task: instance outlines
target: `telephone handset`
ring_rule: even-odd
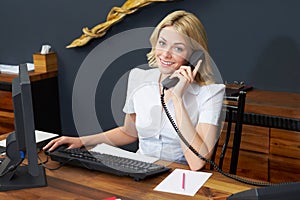
[[[192,54],[187,62],[188,62],[187,65],[190,66],[191,66],[192,70],[194,69],[197,63],[201,58],[203,64],[204,60],[204,57],[205,59],[204,52],[201,50],[197,50],[192,53],[194,54]]]
[[[179,82],[179,78],[177,77],[170,78],[170,76],[166,77],[162,82],[162,85],[164,89],[168,90],[168,89],[173,87]]]
[[[202,63],[204,60],[204,55],[203,51],[199,50],[197,50],[191,55],[189,60],[187,61],[187,65],[191,66],[192,70],[196,67],[195,66],[200,59],[202,59]],[[162,81],[162,86],[163,84],[164,89],[168,90],[169,88],[173,87],[179,82],[179,78],[178,77],[170,78],[170,76],[169,76]]]

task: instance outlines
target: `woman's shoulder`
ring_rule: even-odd
[[[222,102],[225,96],[225,85],[223,84],[207,84],[209,85],[205,85],[199,86],[199,89],[196,95],[196,98],[199,104],[199,105],[203,105],[209,102]]]
[[[139,68],[135,68],[131,70],[129,76],[129,80],[134,81],[143,82],[152,81],[156,81],[159,77],[160,73],[158,69],[158,68],[143,69]]]
[[[215,93],[221,93],[219,92],[224,93],[225,91],[225,86],[224,84],[214,83],[216,84],[211,84],[200,86],[200,93],[208,93],[206,92]]]
[[[224,92],[225,90],[225,85],[223,84],[214,84],[200,85],[196,84],[198,83],[193,83],[189,89],[187,90],[191,93],[197,95],[202,95],[209,92],[209,93],[211,92],[215,93],[216,92],[221,92],[219,91]]]
[[[198,105],[201,106],[207,106],[209,102],[222,102],[225,96],[225,85],[223,84],[216,84],[200,85],[196,83],[193,83],[188,89],[189,95],[185,98],[190,98],[192,95],[194,100],[196,100]]]
[[[224,90],[225,89],[225,85],[224,84],[214,83],[216,84],[210,84],[201,86],[199,87],[203,90]]]

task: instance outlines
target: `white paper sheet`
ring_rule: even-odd
[[[19,65],[14,65],[0,64],[0,71],[1,73],[5,73],[18,74],[19,72]],[[36,68],[34,68],[34,64],[32,63],[26,63],[27,65],[28,71],[32,71]]]
[[[93,151],[101,153],[106,154],[123,157],[128,158],[145,162],[152,163],[153,163],[159,159],[156,158],[147,156],[137,153],[130,152],[107,144],[102,143],[95,146],[95,147],[90,150]]]
[[[53,138],[58,136],[58,134],[51,133],[37,130],[35,130],[36,143],[37,143]],[[0,142],[0,146],[6,147],[6,139],[2,140]]]
[[[213,173],[201,172],[197,172],[189,170],[177,169],[176,169],[159,184],[154,188],[154,190],[164,192],[179,194],[183,195],[194,196],[197,192],[208,179],[212,174]],[[183,174],[185,174],[184,183],[184,188],[183,185]]]

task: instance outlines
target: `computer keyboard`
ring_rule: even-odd
[[[170,170],[171,169],[165,166],[152,163],[149,163],[131,159],[97,152],[90,151],[83,148],[67,149],[64,147],[60,147],[51,152],[45,151],[46,154],[50,156],[51,160],[59,162],[63,164],[68,164],[76,166],[83,167],[88,169],[114,174],[120,176],[128,176],[133,177],[135,181],[141,180],[147,177],[153,176]]]

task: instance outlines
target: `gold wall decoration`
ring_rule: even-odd
[[[80,37],[74,40],[71,44],[67,46],[67,48],[71,48],[76,47],[83,46],[88,43],[91,39],[95,38],[99,38],[105,35],[107,30],[114,24],[118,22],[123,19],[126,15],[131,14],[138,10],[140,8],[150,4],[154,2],[165,2],[176,1],[174,0],[128,0],[120,7],[113,7],[109,13],[105,22],[97,25],[91,29],[89,29],[86,27],[82,29],[83,33]]]

